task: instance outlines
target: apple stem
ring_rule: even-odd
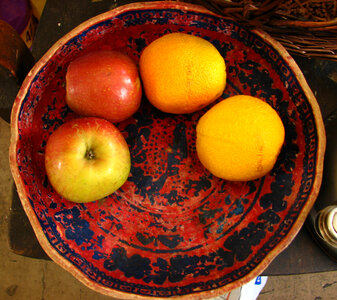
[[[93,150],[91,149],[87,149],[86,153],[85,154],[85,158],[89,160],[91,160],[95,158],[95,154]]]

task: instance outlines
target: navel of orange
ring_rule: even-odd
[[[226,84],[226,69],[224,59],[216,48],[208,41],[203,38],[183,33],[171,33],[163,36],[154,41],[145,48],[141,55],[139,64],[141,77],[146,96],[151,103],[160,110],[164,112],[177,114],[192,113],[208,105],[221,96]]]
[[[238,181],[244,181],[253,180],[262,177],[271,171],[277,159],[284,142],[285,134],[283,123],[276,111],[267,103],[257,98],[244,95],[238,95],[225,99],[214,106],[199,119],[196,130],[196,147],[198,156],[201,162],[213,175],[227,180]]]

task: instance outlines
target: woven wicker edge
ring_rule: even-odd
[[[273,1],[268,0],[252,2],[244,0],[240,1],[218,0],[182,0],[187,2],[199,4],[222,16],[232,18],[242,25],[251,28],[258,28],[266,32],[276,40],[278,40],[290,53],[308,58],[316,58],[328,60],[337,61],[337,18],[323,18],[319,20],[312,18],[297,17],[290,12],[278,11],[278,7],[284,7],[284,1],[277,0]],[[311,1],[314,6],[325,1]],[[304,2],[295,0],[299,6]],[[306,12],[306,7],[301,8]],[[181,0],[174,0],[178,2]]]

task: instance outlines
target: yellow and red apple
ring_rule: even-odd
[[[105,50],[97,50],[86,54],[75,59],[69,64],[66,75],[66,101],[68,105],[73,111],[82,116],[92,116],[104,118],[112,122],[117,122],[125,120],[134,114],[140,106],[142,94],[142,88],[137,65],[128,55],[119,51]]]
[[[62,196],[68,200],[75,202],[82,203],[89,202],[101,199],[113,193],[123,185],[129,176],[131,165],[131,160],[128,146],[121,132],[110,122],[102,118],[90,117],[84,117],[71,120],[63,124],[52,133],[47,142],[45,153],[45,166],[48,178],[54,189]]]

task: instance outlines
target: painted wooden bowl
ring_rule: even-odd
[[[293,239],[301,227],[317,196],[321,182],[323,158],[325,147],[325,134],[319,107],[300,70],[283,47],[261,31],[250,31],[231,20],[218,16],[199,6],[166,2],[148,2],[123,6],[98,16],[82,24],[57,42],[34,67],[27,77],[15,101],[12,112],[11,129],[10,164],[20,198],[39,241],[49,256],[86,285],[101,293],[121,298],[134,298],[179,296],[183,298],[204,299],[222,294],[247,282],[262,272],[268,265]],[[136,61],[147,44],[166,33],[179,31],[203,37],[212,43],[224,57],[227,65],[227,86],[221,99],[238,94],[249,94],[260,98],[272,105],[278,112],[286,128],[285,143],[273,170],[263,178],[247,182],[230,182],[216,178],[203,168],[197,157],[195,149],[195,127],[199,118],[207,109],[189,115],[173,115],[162,113],[151,106],[144,96],[140,110],[133,117],[117,125],[125,137],[130,149],[132,161],[131,173],[126,183],[116,192],[102,200],[86,204],[75,204],[60,197],[51,186],[45,173],[44,156],[46,143],[51,133],[64,122],[77,117],[65,104],[65,73],[70,62],[81,55],[99,49],[115,49],[125,52]]]

